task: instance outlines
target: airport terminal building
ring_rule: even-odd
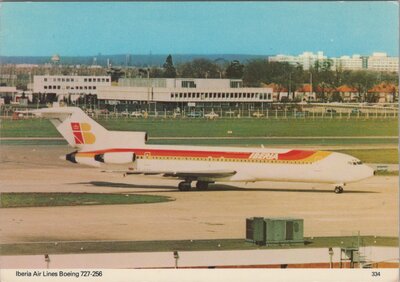
[[[34,75],[33,93],[54,94],[60,100],[64,98],[69,96],[73,101],[83,95],[96,95],[98,87],[103,86],[111,86],[111,76],[89,76],[67,75]]]
[[[156,103],[161,105],[178,106],[213,107],[211,106],[235,105],[244,103],[258,106],[264,103],[268,103],[272,102],[273,89],[268,87],[264,88],[249,88],[243,87],[243,82],[239,79],[205,79],[183,78],[127,78],[119,80],[118,86],[102,86],[97,88],[97,98],[99,103],[110,104],[152,104]]]

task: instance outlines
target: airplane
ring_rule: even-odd
[[[344,192],[344,186],[348,183],[359,181],[374,175],[374,170],[352,156],[341,153],[326,151],[309,150],[262,148],[222,147],[158,145],[147,144],[147,132],[139,132],[109,131],[103,127],[87,115],[79,107],[54,107],[30,111],[40,117],[49,119],[58,131],[75,150],[62,158],[71,162],[101,168],[109,168],[104,172],[114,172],[121,173],[125,176],[132,175],[142,175],[181,179],[178,188],[181,192],[191,190],[191,183],[196,180],[196,190],[206,190],[210,183],[221,182],[246,182],[269,181],[318,183],[326,183],[333,184],[335,193],[339,194]]]

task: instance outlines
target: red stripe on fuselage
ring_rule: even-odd
[[[171,150],[147,149],[137,148],[139,149],[108,149],[95,151],[85,152],[81,153],[88,153],[99,154],[117,152],[133,152],[138,155],[144,155],[146,152],[152,156],[181,157],[200,157],[205,158],[209,157],[214,158],[240,158],[247,159],[252,154],[249,152],[229,152],[207,151],[193,151]]]
[[[197,151],[175,150],[146,149],[138,148],[126,149],[128,148],[116,148],[112,149],[107,149],[94,151],[84,152],[80,152],[87,154],[94,154],[92,155],[100,154],[118,152],[132,152],[139,156],[145,155],[145,153],[155,157],[190,157],[209,158],[207,157],[216,158],[243,159],[249,159],[252,152],[231,152],[209,151]],[[308,157],[315,153],[315,151],[293,150],[282,154],[278,154],[278,160],[300,160]]]
[[[301,160],[306,158],[310,156],[316,152],[314,151],[296,150],[292,150],[288,152],[283,154],[279,154],[278,156],[278,160]]]

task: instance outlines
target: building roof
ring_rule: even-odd
[[[311,84],[304,84],[304,85],[298,88],[297,91],[298,92],[311,92]]]
[[[351,92],[355,93],[359,91],[356,88],[348,86],[349,85],[341,85],[343,86],[339,86],[339,87],[335,89],[339,92],[343,93],[347,92]]]
[[[391,93],[398,92],[398,87],[392,84],[382,83],[377,85],[376,85],[367,91],[370,93]]]

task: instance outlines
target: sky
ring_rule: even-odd
[[[398,31],[398,4],[392,1],[384,2],[341,2],[162,2],[86,2],[82,3],[72,2],[57,3],[39,2],[0,3],[0,56],[49,56],[56,53],[62,56],[88,56],[100,54],[241,54],[263,55],[284,54],[298,55],[304,51],[322,51],[330,57],[355,54],[368,55],[375,51],[384,52],[397,57],[399,36]]]

